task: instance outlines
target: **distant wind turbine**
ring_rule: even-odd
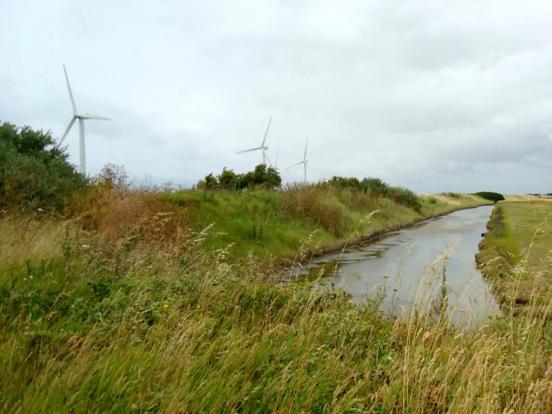
[[[70,84],[69,79],[65,65],[63,66],[65,77],[73,111],[73,116],[66,129],[58,145],[59,148],[70,131],[76,120],[79,120],[79,138],[80,160],[80,171],[84,176],[86,173],[86,164],[85,141],[85,129],[84,120],[92,119],[95,120],[111,120],[105,117],[87,114],[82,114],[78,112],[75,101]]]
[[[264,136],[261,146],[245,150],[240,151],[237,153],[242,153],[258,151],[260,150],[262,154],[262,163],[265,164],[267,159],[268,159],[270,163],[270,159],[267,154],[266,151],[268,150],[268,146],[265,145],[272,120],[272,116],[271,116],[268,123]]]
[[[307,153],[308,139],[307,137],[305,148],[303,160],[295,164],[294,164],[287,168],[287,170],[300,165],[303,164],[304,168],[304,181],[306,184],[307,180],[307,166],[308,162],[307,157]]]

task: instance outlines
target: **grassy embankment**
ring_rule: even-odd
[[[549,364],[552,349],[545,325],[533,317],[507,318],[468,332],[453,327],[437,314],[401,321],[382,317],[374,305],[363,309],[353,306],[345,296],[310,289],[308,284],[275,285],[270,270],[253,258],[242,262],[229,257],[227,249],[212,249],[221,240],[212,241],[208,231],[196,231],[192,214],[171,210],[156,197],[133,194],[101,199],[75,221],[25,217],[5,217],[0,220],[0,405],[2,412],[338,412],[544,412],[552,405],[552,369]],[[239,215],[227,215],[227,224]],[[310,234],[307,225],[301,234]],[[232,211],[218,209],[225,215]]]
[[[552,297],[552,201],[540,200],[534,200],[501,202],[494,211],[489,226],[489,230],[481,245],[481,250],[478,257],[483,273],[491,282],[502,303],[505,310],[517,313],[541,310],[544,305],[546,310]]]
[[[362,192],[345,188],[334,188],[300,187],[286,191],[222,192],[206,193],[191,191],[165,194],[162,198],[171,204],[186,209],[196,231],[212,225],[212,232],[218,236],[209,239],[206,246],[211,249],[225,248],[231,244],[229,251],[233,257],[243,257],[252,252],[257,258],[295,258],[300,246],[311,252],[338,248],[344,243],[353,243],[363,236],[408,225],[425,218],[464,208],[492,203],[475,196],[456,194],[420,197],[421,208],[417,210],[385,197],[373,197]],[[369,221],[365,219],[375,212]]]

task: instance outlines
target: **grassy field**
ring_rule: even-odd
[[[548,305],[551,298],[552,272],[552,201],[532,200],[522,201],[508,201],[500,203],[494,212],[489,227],[489,231],[481,246],[481,251],[478,258],[484,273],[491,282],[507,309],[512,308],[517,312],[526,312],[538,305]]]
[[[445,412],[461,413],[546,412],[552,405],[552,380],[550,330],[543,317],[534,314],[503,318],[470,332],[451,325],[441,314],[413,315],[404,321],[382,316],[375,302],[362,308],[352,305],[346,295],[310,289],[310,283],[277,284],[278,275],[262,256],[247,255],[256,241],[234,233],[250,227],[238,206],[248,206],[268,223],[280,222],[290,229],[297,243],[323,222],[328,242],[346,238],[355,223],[375,206],[352,209],[342,216],[352,218],[340,235],[332,231],[334,218],[301,217],[278,193],[260,193],[232,198],[223,206],[221,200],[229,195],[221,193],[206,201],[201,193],[179,193],[160,197],[156,194],[125,194],[95,195],[97,203],[85,200],[90,209],[66,220],[12,216],[0,218],[0,411],[13,413],[46,412],[102,413],[297,412],[407,412],[412,413]],[[426,200],[422,210],[432,215],[467,202],[454,198]],[[369,223],[360,223],[362,232],[371,229]],[[229,241],[243,244],[236,252]],[[264,247],[277,246],[268,238]],[[378,226],[387,225],[381,215]],[[421,213],[408,215],[414,220]]]

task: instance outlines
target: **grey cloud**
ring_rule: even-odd
[[[272,157],[278,152],[282,168],[296,161],[307,135],[310,139],[310,175],[314,180],[337,175],[380,176],[396,185],[407,185],[419,191],[470,191],[485,188],[499,188],[506,192],[550,192],[552,187],[550,169],[552,118],[552,28],[548,21],[552,8],[550,2],[480,1],[445,2],[437,1],[290,1],[260,0],[147,2],[138,7],[128,0],[83,2],[26,0],[7,3],[0,18],[0,54],[8,59],[0,72],[0,119],[61,132],[71,114],[60,63],[67,62],[77,99],[87,111],[112,116],[112,123],[91,123],[87,131],[91,171],[96,172],[107,162],[123,163],[137,180],[147,176],[157,183],[169,180],[186,185],[225,166],[243,172],[258,162],[257,154],[238,155],[234,152],[258,143],[269,116],[275,115],[269,141]],[[287,181],[301,179],[301,171],[281,171]],[[68,143],[72,157],[77,153],[74,137]]]

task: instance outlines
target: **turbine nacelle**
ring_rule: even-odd
[[[267,145],[265,145],[267,138],[269,129],[271,125],[272,120],[272,116],[271,116],[268,123],[261,146],[253,148],[240,151],[237,152],[238,154],[243,153],[258,151],[261,151],[262,157],[262,163],[265,164],[267,159],[270,161],[270,160],[267,153],[266,153],[269,148]]]
[[[265,151],[269,149],[269,147],[267,146],[260,146],[262,147],[257,147],[240,151],[237,152],[238,154],[243,153],[252,152],[260,150]]]

